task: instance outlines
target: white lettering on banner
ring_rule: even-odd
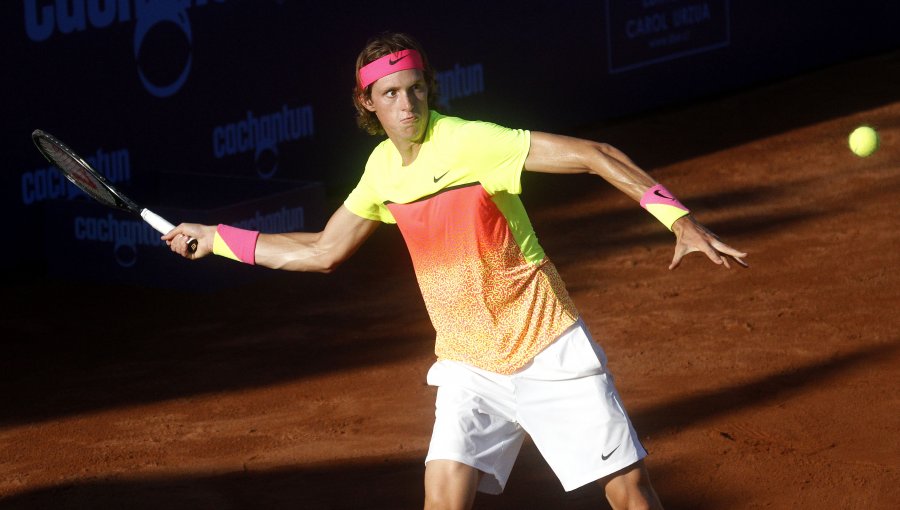
[[[32,41],[39,42],[49,39],[56,31],[67,34],[92,28],[98,29],[107,27],[116,22],[127,22],[133,19],[133,13],[139,18],[145,9],[155,9],[160,3],[173,4],[180,10],[207,5],[210,0],[49,0],[24,0],[25,32]],[[217,3],[222,3],[226,0],[212,0]]]
[[[314,124],[313,107],[309,105],[293,108],[283,105],[281,110],[257,117],[251,111],[247,111],[246,117],[242,120],[214,127],[212,131],[212,145],[214,158],[220,159],[224,157],[253,151],[258,162],[261,155],[267,152],[277,156],[277,145],[283,142],[313,137],[315,131]],[[270,170],[258,170],[262,178],[271,178],[277,170],[277,162]]]
[[[705,4],[691,5],[676,9],[672,12],[673,26],[677,27],[694,25],[711,19],[709,4]]]
[[[674,8],[671,12],[660,12],[633,19],[626,20],[625,31],[628,37],[632,39],[637,37],[649,35],[667,31],[671,28],[679,28],[698,24],[710,20],[711,16],[709,4],[703,3]],[[655,6],[663,3],[644,2],[644,5],[651,3]]]
[[[70,199],[83,194],[81,190],[67,180],[62,172],[52,166],[24,173],[21,178],[22,203],[26,205],[47,200],[64,198]],[[108,152],[98,148],[97,153],[85,159],[89,164],[109,181],[114,184],[131,182],[131,175],[130,157],[128,149],[121,149]]]
[[[440,71],[436,72],[435,78],[438,85],[438,105],[446,109],[450,109],[450,101],[455,99],[469,97],[477,94],[481,94],[485,91],[484,78],[484,72],[482,64],[476,63],[465,67],[455,64],[453,69],[445,71]]]
[[[667,19],[664,14],[655,14],[636,19],[627,20],[625,29],[628,37],[632,39],[638,37],[665,31],[669,29]]]
[[[673,59],[726,47],[730,44],[730,0],[606,0],[606,7],[608,66],[611,73],[622,72]]]

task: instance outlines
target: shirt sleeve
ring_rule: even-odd
[[[353,189],[344,202],[344,206],[353,213],[363,218],[386,223],[397,223],[393,216],[384,204],[383,198],[381,198],[376,189],[372,184],[372,172],[371,165],[368,163],[366,169],[356,187]]]

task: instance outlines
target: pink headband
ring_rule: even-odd
[[[365,65],[359,71],[359,79],[362,89],[364,89],[382,77],[404,70],[411,69],[425,70],[420,53],[412,49],[407,49],[394,53],[388,54]]]

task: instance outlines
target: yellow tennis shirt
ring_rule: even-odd
[[[484,122],[468,121],[432,112],[425,137],[415,162],[403,167],[401,156],[389,139],[377,146],[370,156],[362,178],[343,205],[360,217],[398,225],[407,245],[425,304],[437,334],[435,352],[438,358],[464,362],[489,371],[504,374],[515,373],[577,320],[576,310],[554,265],[544,254],[518,195],[521,191],[521,173],[530,147],[530,133]]]

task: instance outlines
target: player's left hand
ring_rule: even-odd
[[[691,214],[677,220],[672,226],[672,230],[676,237],[675,253],[669,269],[674,269],[679,266],[683,257],[692,252],[699,251],[705,254],[713,263],[730,268],[729,258],[744,267],[750,267],[743,259],[748,254],[735,249],[720,241],[716,235],[695,220]]]

